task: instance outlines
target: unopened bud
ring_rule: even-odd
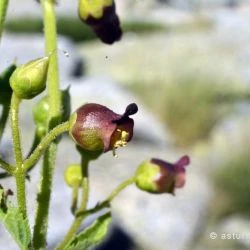
[[[77,164],[72,164],[68,166],[64,174],[64,179],[68,186],[69,185],[71,187],[79,187],[81,186],[82,178],[81,166]]]
[[[29,62],[18,67],[16,69],[12,75],[10,79],[10,83],[11,87],[15,94],[15,95],[21,99],[30,99],[36,96],[42,92],[46,87],[46,82],[49,62],[49,58],[48,57],[44,57]]]

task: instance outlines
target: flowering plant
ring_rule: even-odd
[[[105,106],[94,103],[84,104],[70,115],[70,98],[68,89],[61,91],[59,87],[57,47],[56,21],[54,8],[55,0],[40,0],[43,11],[45,43],[46,51],[44,57],[36,59],[19,66],[11,65],[0,74],[0,103],[3,107],[0,122],[0,139],[2,137],[8,116],[10,117],[13,145],[13,153],[15,160],[14,164],[7,162],[4,158],[0,158],[0,165],[1,169],[0,178],[14,177],[16,184],[16,191],[6,190],[0,185],[0,219],[21,249],[45,249],[47,242],[48,214],[51,196],[53,176],[55,165],[57,146],[61,139],[60,134],[67,132],[76,144],[76,148],[81,157],[81,162],[77,164],[69,164],[64,176],[66,184],[72,189],[72,199],[71,210],[74,216],[74,220],[65,237],[55,248],[59,250],[68,249],[72,250],[83,249],[88,249],[99,243],[106,235],[111,218],[110,211],[101,216],[90,226],[78,233],[79,228],[86,217],[105,208],[111,209],[111,201],[125,188],[131,184],[135,184],[139,189],[152,193],[169,193],[174,194],[174,189],[182,187],[185,182],[185,168],[189,163],[189,157],[185,156],[173,164],[154,158],[141,164],[133,176],[119,185],[108,197],[91,209],[87,209],[89,193],[89,177],[88,171],[89,163],[95,160],[103,154],[111,150],[116,157],[115,150],[119,147],[124,147],[133,137],[134,120],[130,117],[139,111],[137,105],[133,103],[128,105],[123,114],[117,114]],[[102,42],[109,44],[119,41],[122,35],[119,19],[116,13],[114,0],[79,0],[79,17],[86,24],[90,26]],[[19,108],[23,99],[29,100],[45,91],[47,85],[47,94],[33,107],[33,116],[35,124],[35,132],[34,141],[28,155],[24,157],[20,138],[19,115]],[[41,174],[40,189],[37,195],[37,208],[35,216],[33,233],[31,231],[29,217],[27,213],[26,182],[30,170],[36,166],[38,161],[42,156],[44,159]],[[8,5],[8,0],[0,0],[0,38],[3,31],[5,17]],[[17,205],[9,201],[10,195],[15,195],[17,199]],[[80,189],[81,193],[81,199],[78,203]]]

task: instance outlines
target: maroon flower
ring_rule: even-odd
[[[95,33],[104,43],[108,44],[112,44],[116,41],[119,41],[122,35],[122,31],[120,27],[120,22],[118,17],[116,13],[115,2],[112,0],[104,0],[99,2],[95,1],[92,2],[84,0],[79,0],[79,13],[80,19],[92,28]]]
[[[185,172],[186,172],[185,168],[190,162],[189,156],[182,156],[177,162],[173,164],[159,159],[154,158],[148,161],[143,162],[138,168],[136,174],[136,185],[141,189],[148,192],[153,193],[170,193],[174,194],[175,188],[180,188],[184,186],[185,182]]]
[[[97,151],[102,150],[106,152],[113,149],[114,153],[116,148],[125,146],[133,137],[133,133],[134,121],[129,116],[134,114],[138,111],[137,105],[133,103],[128,105],[123,115],[116,114],[113,111],[102,105],[93,103],[89,103],[82,106],[73,113],[70,120],[70,128],[69,132],[74,141],[82,148],[88,151]]]

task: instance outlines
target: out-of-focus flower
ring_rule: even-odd
[[[122,35],[122,31],[121,31],[119,19],[116,13],[115,6],[115,2],[112,0],[79,0],[79,15],[81,20],[91,27],[96,34],[104,43],[111,44],[120,39]]]
[[[174,194],[175,188],[180,188],[184,186],[185,182],[185,172],[186,172],[185,168],[190,162],[189,156],[182,156],[178,161],[173,164],[162,160],[153,158],[140,164],[136,172],[136,178],[135,182],[138,188],[147,192],[160,194],[161,193],[169,193]]]
[[[98,104],[94,103],[90,103],[84,105],[79,108],[71,115],[70,122],[70,126],[69,133],[75,142],[82,148],[88,151],[101,151],[106,152],[113,149],[114,155],[116,148],[125,146],[133,137],[133,133],[134,121],[128,116],[135,114],[138,110],[137,105],[133,103],[128,105],[123,115],[116,114],[105,106]]]

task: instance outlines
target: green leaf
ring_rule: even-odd
[[[5,212],[3,208],[4,207],[0,207],[0,219],[3,223],[5,227],[15,240],[21,249],[25,250],[29,249],[29,245],[31,241],[31,238],[30,231],[27,219],[24,219],[22,214],[17,207],[11,207],[10,203],[9,206]],[[4,199],[4,194],[2,189],[0,189],[0,200]]]
[[[101,242],[107,234],[109,225],[111,221],[111,213],[109,212],[100,217],[96,220],[94,222],[91,226],[87,227],[84,231],[80,233],[67,245],[65,249],[70,250],[86,250]]]

